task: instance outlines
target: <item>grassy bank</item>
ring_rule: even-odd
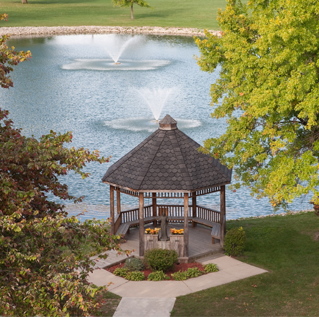
[[[172,316],[318,316],[319,306],[319,217],[311,213],[286,216],[280,216],[257,219],[234,221],[227,221],[227,229],[242,226],[246,232],[247,240],[244,256],[237,258],[242,261],[266,269],[269,273],[264,274],[177,298]]]
[[[151,26],[174,27],[188,27],[197,28],[218,29],[216,18],[218,8],[225,8],[226,0],[200,0],[196,1],[188,0],[149,0],[150,5],[155,9],[153,10],[134,5],[134,20],[130,20],[130,8],[125,8],[113,7],[111,0],[53,0],[49,1],[37,0],[29,0],[29,4],[24,5],[18,0],[0,0],[1,12],[9,14],[9,21],[1,23],[1,26],[68,26],[91,25],[120,26]]]

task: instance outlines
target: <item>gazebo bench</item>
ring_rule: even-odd
[[[135,220],[135,221],[128,222],[120,225],[116,233],[116,235],[121,235],[125,236],[129,231],[130,227],[134,226],[139,225],[139,220]],[[158,220],[159,220],[159,217],[153,216],[151,217],[145,217],[144,220],[144,224]],[[172,220],[177,221],[184,221],[184,217],[179,217],[171,216],[167,218],[172,221]],[[189,221],[192,221],[193,217],[189,217]]]
[[[220,234],[221,228],[221,224],[219,223],[214,223],[214,227],[213,225],[211,233],[212,239],[212,244],[216,243],[215,242],[215,238],[220,240],[221,239]]]
[[[202,219],[203,218],[193,217],[188,217],[189,221],[192,221],[212,228],[211,234],[212,238],[212,243],[214,244],[215,243],[215,239],[219,239],[220,241],[220,230],[221,226],[220,223],[218,223]],[[128,222],[120,225],[116,233],[116,235],[121,235],[125,236],[129,231],[130,227],[134,226],[139,225],[139,220],[135,220],[135,221]],[[144,223],[147,223],[152,222],[159,219],[159,217],[152,216],[154,217],[145,217],[144,219]],[[185,217],[179,217],[171,216],[167,218],[172,221],[172,220],[177,221],[183,221]]]
[[[202,218],[201,218],[196,217],[192,218],[193,222],[202,224],[203,225],[210,227],[212,227],[211,235],[212,237],[212,241],[213,245],[215,243],[215,239],[219,239],[219,241],[221,237],[220,235],[220,231],[221,227],[220,223],[217,223],[215,222],[202,219]]]
[[[130,224],[128,223],[123,223],[125,224],[121,224],[118,229],[116,233],[116,235],[121,235],[125,236],[126,234],[129,230]]]
[[[134,226],[139,225],[139,220],[134,220],[136,221],[132,221],[125,223],[121,224],[118,229],[116,233],[116,235],[121,235],[125,236],[129,231],[130,227]],[[145,217],[144,220],[144,224],[147,223],[157,220],[160,217]]]

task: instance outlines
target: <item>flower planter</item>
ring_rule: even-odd
[[[183,257],[184,255],[184,235],[170,235],[170,249],[176,251],[179,257]]]
[[[183,257],[184,251],[184,235],[170,235],[170,240],[166,241],[160,241],[159,238],[158,234],[154,235],[146,234],[144,234],[144,241],[145,241],[144,245],[145,251],[157,248],[172,250],[176,251],[178,255],[178,257]]]
[[[150,235],[152,234],[144,234],[144,239],[145,251],[150,250],[156,248],[158,247],[156,246],[158,241],[158,234]]]

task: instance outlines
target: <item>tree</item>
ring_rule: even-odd
[[[98,288],[87,283],[86,279],[94,262],[90,260],[90,255],[83,246],[89,247],[92,252],[99,253],[112,248],[120,251],[116,236],[111,236],[109,222],[92,220],[82,223],[75,217],[67,217],[63,204],[51,201],[48,197],[49,193],[63,200],[81,201],[81,198],[76,198],[69,194],[67,185],[60,183],[61,177],[71,171],[85,178],[90,175],[81,171],[88,162],[106,163],[110,158],[99,157],[98,151],[91,152],[82,148],[66,148],[63,144],[72,142],[72,133],[58,134],[52,131],[39,139],[23,136],[20,129],[15,128],[12,121],[8,119],[8,111],[0,109],[0,276],[0,315],[33,316],[85,316],[93,313],[100,306],[96,298],[106,287]],[[7,48],[5,40],[8,38],[3,36],[0,48],[0,82],[2,87],[9,88],[12,84],[9,74],[12,70],[12,66],[31,56],[30,52],[24,53]]]
[[[13,87],[13,83],[8,74],[13,70],[12,66],[16,65],[20,62],[22,62],[31,57],[30,51],[26,52],[22,51],[18,53],[13,48],[9,49],[6,43],[8,36],[4,35],[5,36],[0,37],[0,84],[2,88],[6,88]],[[7,14],[0,14],[0,20],[7,20],[8,16]]]
[[[146,1],[142,0],[112,0],[114,6],[125,7],[131,7],[131,19],[134,19],[133,12],[133,7],[134,3],[142,7],[152,8]]]
[[[218,19],[222,32],[222,37],[217,37],[206,32],[207,39],[195,39],[202,55],[196,60],[203,71],[212,72],[220,65],[220,77],[211,87],[212,104],[214,108],[212,118],[227,118],[228,125],[226,132],[219,137],[206,140],[204,146],[207,151],[235,170],[236,183],[233,187],[238,188],[242,185],[248,186],[257,198],[268,197],[273,207],[285,206],[296,197],[313,192],[312,202],[318,203],[319,135],[319,9],[318,0],[301,1],[297,0],[251,0],[245,5],[239,0],[228,0],[226,10],[218,12]]]

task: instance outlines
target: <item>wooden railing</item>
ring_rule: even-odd
[[[124,211],[121,212],[122,217],[122,223],[125,223],[139,220],[139,208],[135,208],[133,209],[132,209]],[[152,205],[146,205],[148,206],[144,206],[144,218],[151,217],[153,216]]]
[[[139,208],[134,208],[136,209],[132,209],[124,211],[121,212],[122,216],[122,223],[125,223],[139,220]]]
[[[148,206],[144,206],[144,218],[151,217],[153,216],[153,210],[152,205],[146,205]]]
[[[169,218],[172,217],[176,218],[176,217],[180,218],[184,218],[184,205],[157,205],[157,216],[160,216],[160,209],[164,210],[167,209],[167,213]],[[188,218],[192,216],[192,206],[189,206],[188,214]]]
[[[220,223],[220,212],[206,207],[200,206],[197,205],[196,212],[196,216],[201,219],[218,223]]]
[[[171,219],[170,222],[180,222],[184,218],[184,205],[157,205],[157,208],[155,216],[159,217],[160,213],[160,209],[167,209],[169,219],[170,218],[180,218],[181,220],[175,219]],[[204,220],[220,223],[220,212],[206,207],[200,206],[196,206],[196,216]],[[126,211],[122,211],[119,217],[115,221],[115,233],[121,223],[134,222],[139,221],[139,208],[134,208]],[[145,205],[144,208],[144,218],[153,217],[153,210],[152,205]],[[192,206],[189,206],[188,215],[189,218],[192,218],[193,214]]]

